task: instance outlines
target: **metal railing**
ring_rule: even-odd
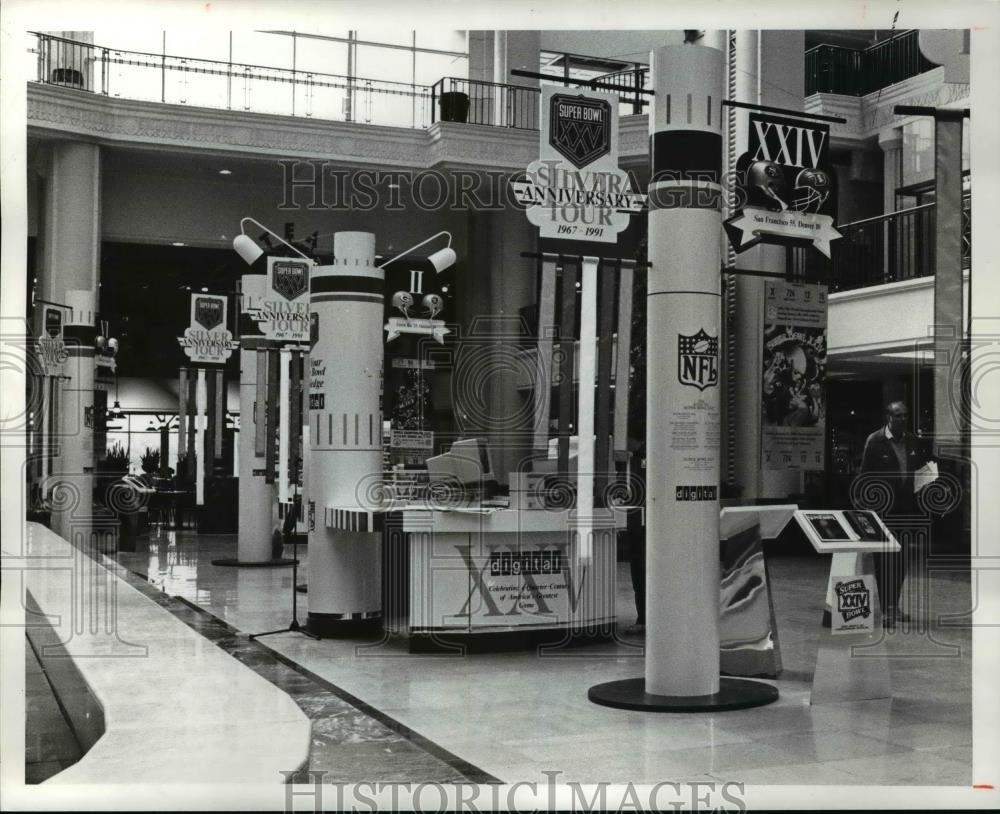
[[[837,227],[842,236],[831,243],[830,283],[832,291],[843,291],[934,275],[935,224],[936,204],[930,203],[921,206],[847,224]],[[963,199],[962,228],[962,267],[966,269],[971,267],[971,197],[967,194]]]
[[[222,61],[114,49],[37,33],[37,82],[115,97],[234,110],[403,127],[424,128],[432,121],[432,91],[428,86]]]
[[[919,50],[918,31],[910,30],[861,50],[823,44],[809,49],[805,54],[805,96],[820,92],[857,96],[863,96],[937,67],[925,58]]]
[[[431,87],[431,121],[457,121],[471,124],[495,126],[516,129],[535,130],[539,129],[539,89],[535,87],[503,84],[453,77],[444,77]]]
[[[626,109],[620,109],[620,113],[642,114],[646,112],[645,107],[649,102],[647,96],[639,91],[645,89],[649,89],[650,74],[647,66],[636,64],[634,68],[600,76],[597,80],[596,89],[600,90],[600,82],[613,86],[626,87],[634,89],[631,94],[618,90],[620,106]]]

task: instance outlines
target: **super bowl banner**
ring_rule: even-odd
[[[616,243],[620,232],[628,226],[631,214],[643,210],[646,196],[633,191],[628,175],[618,167],[618,98],[614,95],[550,86],[544,86],[541,97],[541,122],[539,158],[527,167],[526,180],[511,182],[517,201],[526,206],[529,221],[540,228],[540,237],[600,243]]]
[[[825,396],[825,371],[827,359],[827,292],[825,286],[770,281],[766,282],[764,311],[762,394],[762,468],[770,470],[790,469],[819,470],[824,468]]]
[[[831,632],[834,635],[855,634],[859,633],[870,634],[874,632],[874,609],[875,583],[873,575],[863,574],[856,577],[836,582],[834,586],[835,606],[831,615]]]
[[[43,375],[58,375],[62,369],[62,364],[68,356],[63,336],[63,314],[59,308],[46,306],[41,307],[40,316],[41,329],[36,332],[37,337],[36,348]]]
[[[830,258],[830,242],[841,236],[833,226],[836,215],[836,191],[829,156],[829,125],[759,113],[750,113],[747,151],[737,160],[736,169],[740,184],[739,197],[745,202],[742,210],[723,224],[737,254],[761,242],[785,245],[811,245]]]
[[[188,358],[195,364],[222,364],[228,360],[233,350],[238,346],[227,326],[227,296],[219,295],[193,293],[191,297],[190,316],[190,323],[178,341]]]
[[[243,297],[242,310],[257,326],[265,339],[295,343],[309,342],[310,331],[309,316],[309,270],[311,265],[308,261],[296,258],[268,257],[267,275],[248,275],[244,280],[242,293]]]

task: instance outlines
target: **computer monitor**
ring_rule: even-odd
[[[447,453],[426,459],[426,463],[430,484],[440,483],[457,484],[467,487],[478,488],[482,485],[496,481],[486,438],[471,438],[455,441]]]

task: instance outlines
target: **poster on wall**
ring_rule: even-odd
[[[232,334],[227,328],[227,304],[228,300],[226,296],[200,293],[192,293],[190,308],[190,323],[178,341],[191,362],[197,364],[221,364],[227,361],[239,343],[233,340]]]
[[[820,470],[824,468],[824,446],[826,407],[825,376],[827,357],[827,291],[825,286],[768,281],[765,288],[763,341],[761,462],[764,470]]]
[[[749,114],[747,151],[737,159],[736,168],[739,179],[738,197],[743,201],[742,208],[723,224],[735,251],[740,253],[760,243],[796,246],[812,246],[830,258],[830,242],[842,236],[833,226],[836,218],[836,201],[835,176],[829,157],[829,125],[806,119],[795,119],[754,112]]]
[[[646,196],[634,191],[630,178],[618,165],[618,100],[617,95],[544,85],[541,96],[541,121],[539,158],[527,167],[525,179],[512,182],[516,200],[527,208],[526,213],[529,221],[540,229],[540,238],[607,244],[617,242],[619,233],[629,226],[630,215],[643,209]]]

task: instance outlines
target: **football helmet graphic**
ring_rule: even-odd
[[[437,294],[432,293],[424,296],[422,300],[422,305],[429,313],[429,318],[433,319],[442,310],[444,303],[443,299]]]
[[[396,291],[391,300],[391,305],[399,310],[407,318],[409,318],[409,310],[414,304],[414,298],[409,292],[403,291]]]
[[[772,209],[776,203],[779,210],[783,211],[789,208],[785,199],[788,198],[786,181],[783,169],[775,163],[767,160],[756,160],[748,167],[746,175],[746,187],[752,198],[757,197],[760,201]]]
[[[811,168],[804,168],[798,174],[795,181],[794,197],[792,201],[793,208],[802,212],[818,213],[828,199],[831,189],[831,180],[829,174],[823,170]]]

